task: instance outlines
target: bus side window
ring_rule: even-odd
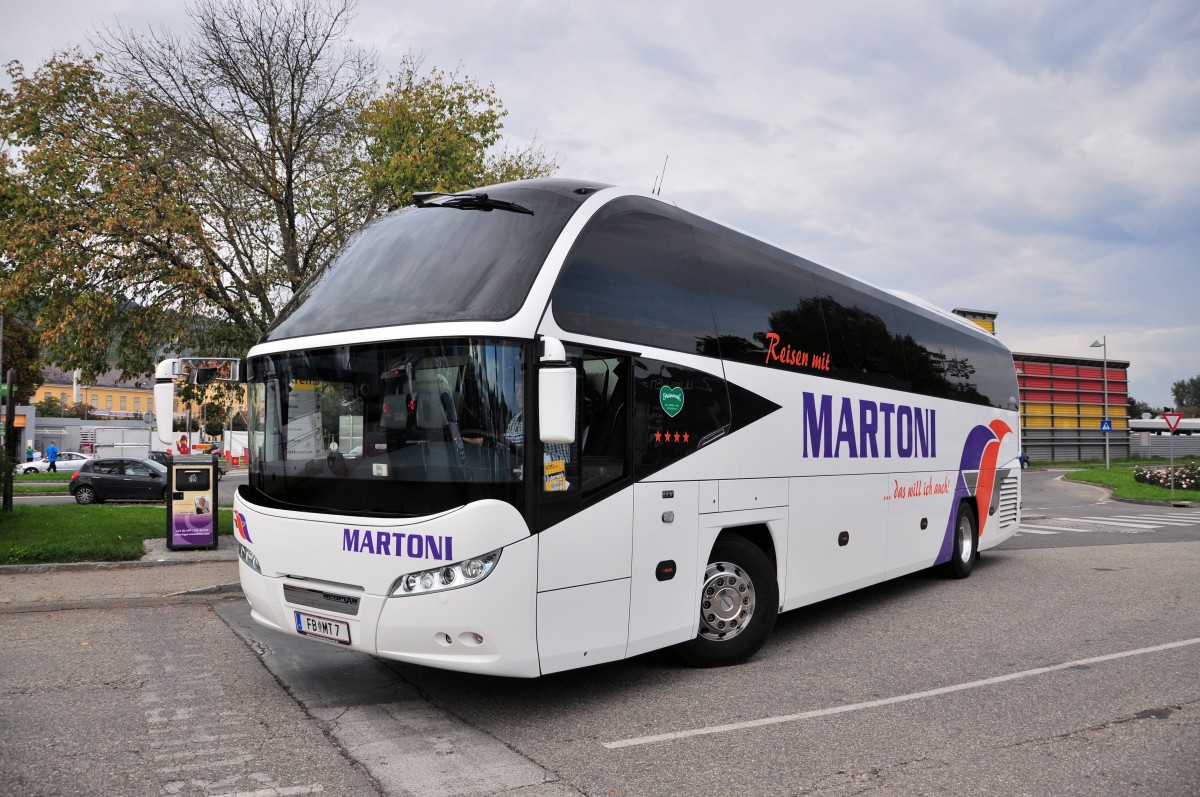
[[[628,426],[630,381],[628,357],[585,351],[583,357],[583,376],[580,399],[580,442],[583,490],[586,497],[623,478],[627,473]]]
[[[633,372],[636,410],[634,432],[635,458],[635,476],[644,478],[727,434],[731,427],[730,403],[727,385],[721,377],[671,363],[639,357],[634,360]]]
[[[847,285],[833,279],[815,276],[830,342],[830,367],[827,375],[836,379],[898,390],[908,390],[909,384],[895,309],[887,299]]]

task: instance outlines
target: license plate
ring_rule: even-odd
[[[343,621],[334,620],[296,611],[295,615],[296,627],[299,633],[333,641],[347,645],[351,643],[349,625]]]

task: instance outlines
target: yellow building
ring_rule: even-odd
[[[974,310],[962,308],[954,308],[953,313],[972,321],[991,334],[996,335],[995,321],[998,314],[991,311]]]
[[[34,403],[50,398],[57,398],[64,408],[79,404],[87,405],[89,417],[106,420],[139,419],[147,412],[154,410],[153,379],[150,375],[121,380],[119,371],[114,369],[98,376],[94,383],[89,384],[80,380],[78,371],[70,372],[51,366],[43,369],[43,384],[37,391],[33,399]],[[177,418],[186,416],[189,406],[176,397],[174,412]],[[245,411],[245,394],[243,389],[233,408],[235,415]],[[198,403],[191,403],[193,423],[198,425],[202,410]]]

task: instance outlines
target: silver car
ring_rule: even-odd
[[[57,472],[68,473],[76,472],[87,462],[91,461],[92,457],[76,452],[60,452],[56,465]],[[49,472],[50,462],[43,456],[40,460],[22,463],[18,465],[22,473],[29,474]]]

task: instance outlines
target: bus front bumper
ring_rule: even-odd
[[[395,597],[357,593],[328,586],[325,592],[359,598],[355,613],[339,611],[297,597],[322,592],[321,585],[304,580],[261,575],[243,561],[239,563],[240,581],[256,622],[286,634],[303,637],[389,659],[450,670],[515,677],[540,676],[536,632],[537,538],[533,536],[505,548],[495,569],[482,581],[462,588],[411,596]]]

